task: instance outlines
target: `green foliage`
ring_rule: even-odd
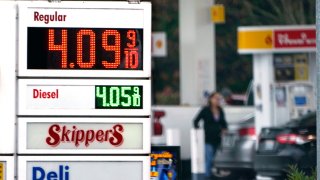
[[[179,77],[179,13],[179,0],[150,0],[152,3],[152,31],[154,32],[158,31],[165,32],[167,36],[167,57],[163,57],[159,58],[153,57],[152,60],[152,78],[153,100],[153,104],[164,105],[176,105],[180,103],[179,97]]]
[[[226,9],[226,23],[215,25],[216,29],[216,68],[217,86],[219,91],[224,87],[228,87],[235,93],[244,93],[248,85],[252,78],[252,56],[246,55],[247,56],[237,54],[237,29],[239,26],[276,25],[286,25],[311,24],[315,24],[315,0],[216,0],[215,3],[224,5]],[[168,52],[168,56],[164,58],[153,58],[152,67],[153,65],[152,78],[154,103],[159,104],[178,104],[179,102],[179,26],[179,0],[149,0],[153,3],[152,16],[152,31],[163,31],[167,33]]]
[[[226,9],[226,23],[216,25],[216,44],[217,78],[217,84],[218,88],[229,87],[234,93],[241,93],[245,92],[246,88],[252,77],[252,56],[239,55],[237,52],[237,27],[242,26],[277,25],[315,24],[315,0],[216,0],[215,4],[223,4]]]
[[[289,168],[287,179],[288,180],[314,180],[318,179],[316,177],[316,172],[317,171],[313,170],[311,175],[310,176],[306,175],[306,173],[301,170],[296,166],[298,165],[290,165]]]

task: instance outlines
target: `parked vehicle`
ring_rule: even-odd
[[[219,179],[230,179],[235,180],[243,175],[248,179],[254,179],[255,175],[253,162],[254,164],[255,148],[256,138],[254,120],[254,114],[248,114],[240,123],[234,124],[230,124],[229,127],[228,133],[225,134],[222,139],[222,143],[220,148],[217,152],[216,157],[214,163],[215,168],[213,173],[215,177],[219,177]]]
[[[299,118],[300,119],[293,120],[281,127],[263,128],[260,135],[258,148],[255,159],[255,169],[258,175],[272,177],[276,178],[283,179],[288,169],[288,165],[292,165],[296,164],[300,169],[305,171],[306,173],[310,173],[311,169],[316,167],[316,113],[312,112]]]

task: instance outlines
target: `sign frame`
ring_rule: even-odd
[[[16,71],[15,73],[17,55],[16,48],[18,44],[16,40],[16,29],[17,31],[16,22],[16,2],[12,1],[0,1],[0,12],[5,15],[0,17],[0,23],[7,27],[1,29],[0,39],[1,39],[0,45],[1,53],[2,57],[0,61],[0,101],[0,113],[3,117],[0,123],[0,137],[7,137],[5,138],[1,138],[0,145],[0,154],[15,154],[15,140],[16,136],[15,132],[16,110],[16,104],[17,100],[16,95]]]
[[[142,162],[143,166],[143,170],[142,174],[143,178],[142,180],[149,180],[150,178],[150,157],[148,156],[19,156],[18,159],[18,169],[19,179],[23,179],[27,180],[27,163],[31,161],[44,162]]]
[[[99,79],[89,79],[91,80],[83,79],[45,79],[47,80],[39,79],[18,79],[18,96],[19,100],[18,109],[18,116],[125,116],[144,116],[151,116],[151,84],[150,80],[132,80],[134,79],[126,80],[113,80],[107,79],[103,80]],[[59,107],[59,109],[27,109],[27,100],[29,93],[27,96],[28,85],[41,86],[85,86],[108,85],[122,85],[126,86],[135,85],[143,87],[142,97],[143,105],[142,109],[90,109],[90,104],[88,109],[65,109],[65,107]],[[92,94],[93,97],[96,94]]]
[[[19,9],[18,7],[19,18],[18,22],[19,26],[18,35],[19,39],[18,56],[19,54],[18,69],[18,77],[109,77],[127,77],[134,78],[151,77],[151,3],[145,2],[137,4],[130,4],[126,2],[80,2],[82,3],[74,2],[64,2],[59,4],[55,3],[37,2],[19,3]],[[143,70],[68,70],[66,69],[34,70],[27,69],[27,27],[69,27],[92,28],[143,28]],[[37,22],[31,21],[33,18],[33,14],[34,10],[44,12],[48,12],[58,10],[66,12],[68,15],[72,16],[72,12],[83,11],[89,12],[87,14],[79,13],[74,13],[83,17],[74,17],[77,19],[70,22],[51,22],[47,24],[43,22]],[[104,16],[103,20],[99,21],[88,20],[87,16],[96,17],[103,14]],[[120,21],[114,21],[115,15],[108,17],[108,14],[116,14]],[[99,12],[95,12],[95,10],[100,10]],[[102,13],[102,10],[108,10]]]
[[[3,174],[5,175],[4,180],[14,179],[15,175],[15,169],[14,160],[14,156],[0,156],[0,163],[5,163],[4,168],[5,173]]]
[[[33,118],[28,117],[24,118],[18,118],[19,125],[18,126],[19,137],[18,138],[18,153],[21,154],[146,154],[150,153],[150,136],[146,136],[146,134],[150,134],[151,130],[151,122],[150,118],[101,118],[103,117],[95,118],[61,118]],[[140,149],[119,148],[115,149],[81,149],[73,148],[71,149],[53,148],[48,147],[48,149],[31,149],[27,148],[28,144],[27,139],[28,139],[27,134],[27,127],[28,123],[35,123],[70,124],[86,124],[90,125],[91,124],[141,124],[143,129],[142,136],[142,148]]]

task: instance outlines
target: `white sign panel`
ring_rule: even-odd
[[[146,154],[150,153],[150,136],[145,135],[150,133],[150,118],[18,118],[19,126],[19,153],[26,154],[36,154],[34,153],[43,154]]]
[[[153,32],[152,35],[152,56],[155,57],[166,57],[167,55],[167,37],[166,32]]]
[[[0,180],[9,180],[14,179],[14,168],[15,170],[14,161],[14,157],[12,156],[0,156]]]
[[[2,26],[0,36],[0,47],[1,51],[0,66],[0,112],[1,116],[0,127],[0,154],[13,154],[15,151],[14,138],[15,140],[15,127],[14,125],[16,116],[15,112],[16,106],[16,72],[15,74],[16,63],[15,61],[17,57],[16,50],[16,5],[12,2],[0,2],[0,10],[1,14],[0,19],[0,23]]]
[[[52,79],[48,80],[34,79],[18,79],[19,91],[19,108],[18,115],[31,115],[56,116],[67,115],[76,116],[80,115],[89,116],[150,116],[151,99],[150,80],[111,80],[107,79],[103,80],[82,80],[74,79],[70,80],[62,79]]]
[[[133,156],[135,157],[122,156],[53,156],[48,157],[44,156],[40,157],[30,156],[25,157],[19,157],[18,162],[19,160],[19,179],[28,180],[54,180],[52,179],[61,180],[104,180],[108,179],[113,180],[146,180],[150,179],[150,159],[146,156]]]
[[[122,77],[150,77],[151,68],[151,3],[144,2],[139,4],[129,4],[125,2],[65,2],[59,3],[37,2],[19,4],[19,48],[18,76],[23,77]]]

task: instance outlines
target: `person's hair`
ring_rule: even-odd
[[[216,92],[213,92],[209,95],[208,100],[208,106],[212,107],[210,106],[212,106],[211,102],[211,98],[220,93]],[[220,107],[219,105],[218,107]]]

